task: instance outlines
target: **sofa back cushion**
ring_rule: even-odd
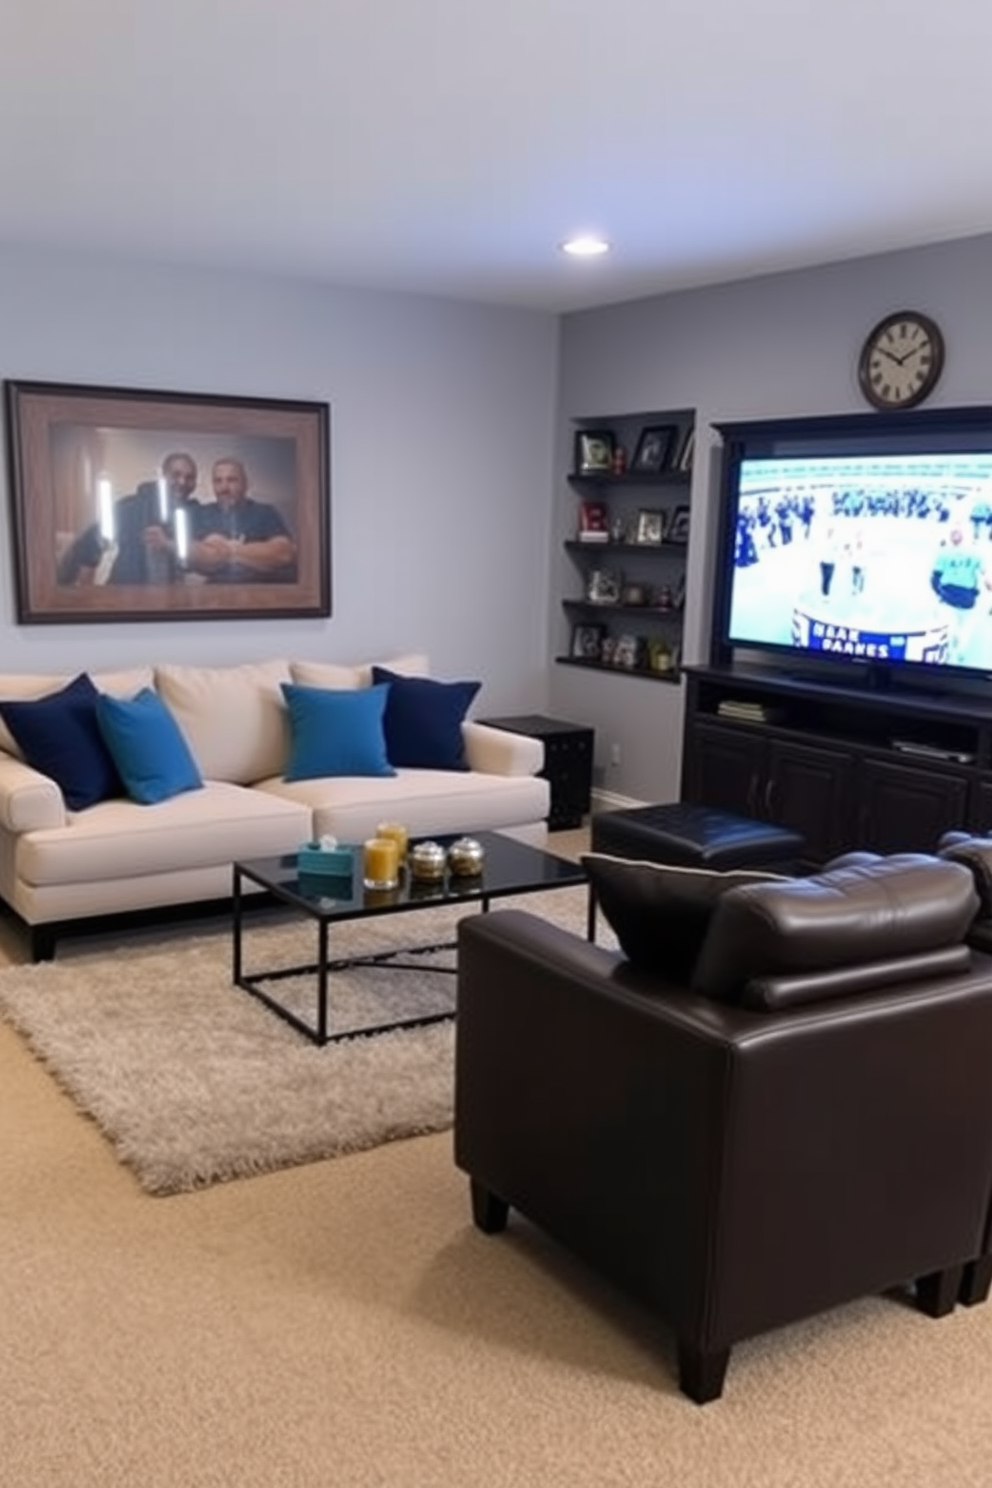
[[[902,854],[865,864],[837,869],[808,878],[736,888],[721,899],[713,915],[692,978],[693,989],[724,1001],[745,1002],[748,984],[770,978],[796,978],[812,974],[819,979],[808,983],[824,996],[849,994],[857,985],[849,974],[830,979],[821,974],[918,957],[929,972],[929,955],[962,943],[978,908],[978,897],[968,868],[923,854]]]
[[[224,667],[196,667],[166,664],[155,667],[155,687],[177,721],[189,745],[203,778],[245,785],[283,773],[288,755],[288,726],[279,684],[290,681],[289,661],[275,660]]]
[[[0,674],[0,699],[14,701],[34,700],[60,692],[73,680],[73,674],[30,674]],[[89,673],[97,691],[119,697],[131,697],[143,688],[152,685],[153,673],[149,666],[121,670]],[[0,716],[0,749],[19,758],[23,758],[25,754]]]
[[[351,665],[337,663],[301,660],[290,662],[290,668],[293,682],[300,685],[340,690],[370,687],[373,682],[372,672],[374,665],[380,665],[396,673],[406,676],[425,676],[429,674],[429,658],[424,653],[408,653],[380,663],[362,663]]]

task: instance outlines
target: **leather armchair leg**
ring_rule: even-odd
[[[952,1312],[959,1296],[965,1269],[963,1265],[955,1265],[916,1279],[916,1298],[919,1309],[931,1317],[940,1318]]]
[[[730,1347],[712,1350],[704,1350],[685,1340],[679,1339],[677,1347],[679,1382],[681,1391],[697,1404],[704,1404],[719,1398],[722,1394],[731,1351]]]
[[[992,1255],[987,1254],[968,1263],[965,1267],[958,1300],[962,1305],[971,1306],[984,1302],[992,1289]]]
[[[473,1177],[470,1181],[471,1205],[475,1226],[487,1234],[495,1234],[504,1230],[508,1221],[509,1204]]]

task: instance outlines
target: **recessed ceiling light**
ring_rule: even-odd
[[[572,256],[581,257],[593,257],[602,255],[609,252],[611,245],[604,239],[589,234],[567,240],[560,245],[562,251]]]

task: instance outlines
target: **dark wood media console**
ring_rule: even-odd
[[[942,832],[950,828],[992,831],[992,710],[981,698],[895,688],[856,689],[778,672],[731,666],[687,666],[681,797],[686,801],[723,808],[794,828],[806,838],[808,866],[815,866],[843,851],[859,848],[882,852],[933,851]]]

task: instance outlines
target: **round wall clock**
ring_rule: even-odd
[[[860,386],[867,400],[877,408],[885,410],[910,408],[922,402],[934,389],[940,377],[944,362],[944,345],[942,333],[934,321],[920,312],[906,310],[889,314],[870,331],[862,347],[858,368]]]

